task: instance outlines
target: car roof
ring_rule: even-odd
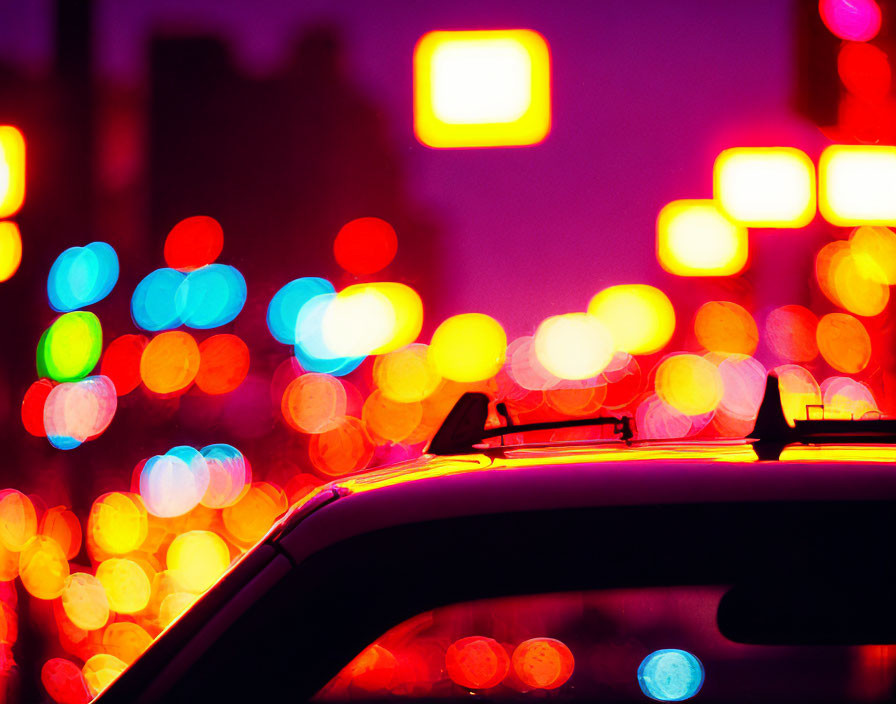
[[[759,461],[749,442],[739,441],[573,445],[499,447],[459,456],[425,456],[398,465],[332,482],[295,507],[274,532],[280,545],[297,561],[335,542],[369,531],[428,520],[488,514],[602,506],[634,506],[691,503],[794,501],[896,500],[896,447],[890,445],[792,446],[785,449],[778,461]]]

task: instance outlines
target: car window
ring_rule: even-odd
[[[343,668],[316,696],[316,701],[462,699],[474,695],[507,700],[551,698],[572,701],[682,701],[700,694],[700,701],[748,702],[771,701],[885,701],[891,699],[896,671],[896,646],[772,646],[735,643],[721,634],[715,617],[726,586],[691,586],[572,592],[491,599],[456,604],[424,612],[391,628]]]

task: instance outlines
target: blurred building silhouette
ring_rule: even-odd
[[[354,85],[341,38],[335,27],[311,27],[301,36],[287,65],[273,77],[246,77],[236,69],[226,45],[218,39],[203,37],[155,37],[151,45],[149,142],[150,230],[160,249],[165,232],[182,217],[209,213],[222,223],[225,234],[224,260],[239,267],[247,277],[250,292],[269,299],[274,290],[298,276],[339,277],[332,253],[332,241],[342,224],[361,216],[378,216],[392,223],[400,236],[397,260],[376,277],[407,282],[420,292],[428,307],[437,303],[439,269],[437,231],[413,203],[399,154],[389,138],[389,117]],[[337,286],[351,282],[345,278],[334,280]]]

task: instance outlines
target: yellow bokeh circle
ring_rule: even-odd
[[[195,530],[180,535],[174,539],[168,549],[166,556],[167,567],[188,592],[201,593],[213,585],[229,567],[230,559],[228,547],[222,538],[210,531]]]
[[[631,354],[650,354],[663,348],[669,341],[674,333],[676,320],[673,306],[664,292],[652,286],[641,284],[627,284],[608,287],[601,291],[592,298],[588,306],[588,313],[594,316],[610,331],[616,349]]]
[[[655,383],[656,391],[661,400],[686,415],[693,416],[700,415],[713,411],[720,404],[724,391],[724,384],[718,368],[710,361],[697,355],[689,354],[674,354],[664,359],[657,367]]]
[[[445,378],[459,382],[473,382],[487,379],[495,375],[504,363],[507,345],[507,337],[501,325],[493,318],[487,315],[475,313],[455,315],[447,319],[437,328],[430,343],[429,358],[438,373]]]

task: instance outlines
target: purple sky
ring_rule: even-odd
[[[97,52],[101,70],[109,76],[138,82],[143,73],[145,40],[154,27],[215,32],[230,39],[239,62],[248,71],[262,73],[277,68],[298,28],[313,20],[332,20],[346,31],[352,69],[362,87],[382,104],[390,116],[396,146],[406,155],[411,185],[418,200],[438,213],[450,238],[445,265],[452,288],[448,313],[479,311],[497,316],[511,335],[528,333],[545,316],[584,308],[592,294],[613,283],[639,282],[668,284],[654,257],[654,220],[659,209],[673,198],[711,197],[712,159],[721,148],[743,144],[793,144],[816,156],[821,141],[813,127],[794,115],[789,108],[794,72],[792,6],[781,0],[648,0],[560,2],[537,0],[457,0],[443,2],[303,0],[299,2],[261,2],[257,0],[105,0],[97,3]],[[436,151],[420,146],[412,135],[410,59],[415,41],[429,29],[520,27],[541,31],[551,46],[553,65],[553,131],[545,143],[534,148]],[[39,66],[48,51],[47,0],[21,4],[0,0],[0,57],[25,57]],[[756,280],[772,282],[757,304],[797,303],[806,284],[798,278],[784,282],[779,267],[759,256],[753,266],[768,265]],[[800,254],[802,233],[759,233],[754,238],[788,237]]]

